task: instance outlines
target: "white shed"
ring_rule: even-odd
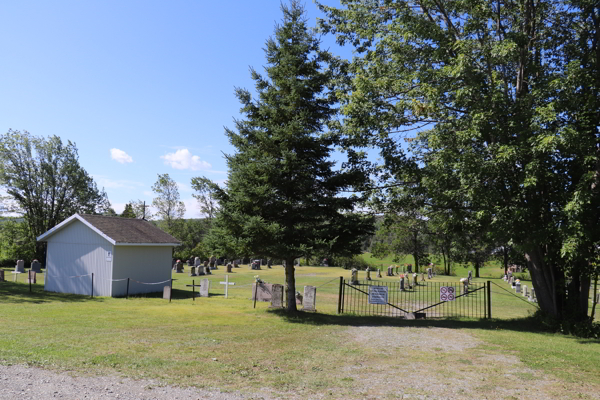
[[[141,219],[75,214],[37,238],[37,240],[47,242],[45,291],[91,295],[92,286],[94,296],[125,296],[127,288],[127,278],[129,278],[129,294],[137,294],[161,291],[166,283],[156,284],[171,280],[172,247],[180,245],[180,241],[160,229],[151,223]]]

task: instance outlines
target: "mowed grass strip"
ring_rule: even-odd
[[[256,274],[269,283],[284,283],[284,272],[281,265],[255,272],[244,265],[230,274],[229,298],[224,299],[224,267],[207,277],[211,282],[211,297],[193,299],[192,290],[186,284],[197,283],[205,277],[190,277],[186,274],[173,274],[173,299],[171,303],[157,295],[114,299],[43,292],[42,278],[31,293],[25,283],[0,282],[0,359],[4,363],[22,363],[80,373],[115,373],[136,378],[157,378],[166,383],[247,391],[267,389],[282,393],[293,391],[308,394],[329,390],[341,395],[358,387],[360,379],[339,371],[363,364],[393,366],[392,353],[363,347],[347,337],[347,329],[363,326],[389,326],[396,330],[397,340],[402,340],[403,328],[419,329],[424,340],[415,349],[419,362],[435,364],[443,356],[423,350],[428,349],[427,334],[429,328],[449,328],[464,332],[484,342],[477,347],[479,354],[512,354],[536,370],[548,372],[568,382],[600,385],[600,343],[541,331],[527,318],[536,308],[492,285],[493,320],[489,321],[471,319],[408,321],[390,318],[336,315],[340,275],[349,278],[351,272],[337,268],[301,267],[296,271],[297,290],[301,292],[304,285],[317,286],[317,314],[303,313],[291,316],[268,309],[269,304],[260,302],[253,308],[251,285]],[[475,371],[477,365],[468,365],[471,359],[465,354],[460,368]],[[436,276],[436,282],[457,282],[458,277]],[[379,281],[397,282],[398,277],[382,277]],[[495,279],[499,286],[509,288],[502,280]]]

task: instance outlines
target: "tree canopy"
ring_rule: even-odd
[[[442,212],[458,223],[469,213],[469,222],[483,227],[489,220],[489,229],[508,238],[525,253],[541,309],[556,317],[586,318],[590,277],[598,272],[592,266],[600,241],[599,221],[600,143],[599,46],[600,10],[594,1],[522,0],[515,2],[469,1],[456,2],[428,1],[382,1],[341,0],[346,8],[338,9],[320,6],[329,16],[321,25],[327,31],[336,32],[339,43],[351,43],[362,56],[356,58],[350,67],[353,82],[340,87],[345,124],[343,133],[355,144],[381,147],[385,176],[391,185],[407,185],[424,198],[434,212]],[[403,152],[399,140],[407,132],[415,132],[410,156]]]
[[[92,177],[79,165],[77,149],[74,143],[68,141],[65,145],[57,135],[47,138],[34,136],[27,132],[10,131],[0,137],[0,158],[4,167],[0,170],[0,179],[8,194],[18,207],[17,211],[23,213],[31,235],[30,240],[35,241],[35,238],[53,227],[74,213],[83,213],[92,214],[105,212],[111,206],[104,191],[98,189]],[[38,257],[43,257],[43,248],[38,246]]]

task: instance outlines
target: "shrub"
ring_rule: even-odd
[[[350,269],[355,268],[359,270],[365,270],[369,267],[373,268],[365,259],[358,255],[355,255],[351,257],[338,257],[333,260],[333,264],[329,264],[331,265],[339,267],[346,269]]]

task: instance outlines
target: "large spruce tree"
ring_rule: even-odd
[[[294,260],[312,250],[327,249],[336,254],[358,252],[364,235],[372,232],[372,219],[353,212],[358,198],[340,195],[345,190],[363,184],[365,176],[360,172],[349,172],[336,168],[330,156],[336,139],[326,133],[326,125],[336,113],[334,106],[336,99],[328,89],[335,71],[336,60],[328,52],[320,50],[318,40],[307,25],[303,8],[298,2],[293,1],[288,5],[282,5],[283,23],[276,26],[274,36],[267,40],[265,51],[267,60],[266,77],[251,69],[251,75],[256,84],[258,98],[254,99],[247,90],[237,89],[236,94],[243,106],[242,111],[247,119],[236,121],[236,130],[226,129],[226,133],[237,152],[227,157],[229,172],[226,190],[215,190],[220,206],[214,230],[235,237],[237,246],[257,254],[285,260],[287,311],[296,311],[295,291]]]

